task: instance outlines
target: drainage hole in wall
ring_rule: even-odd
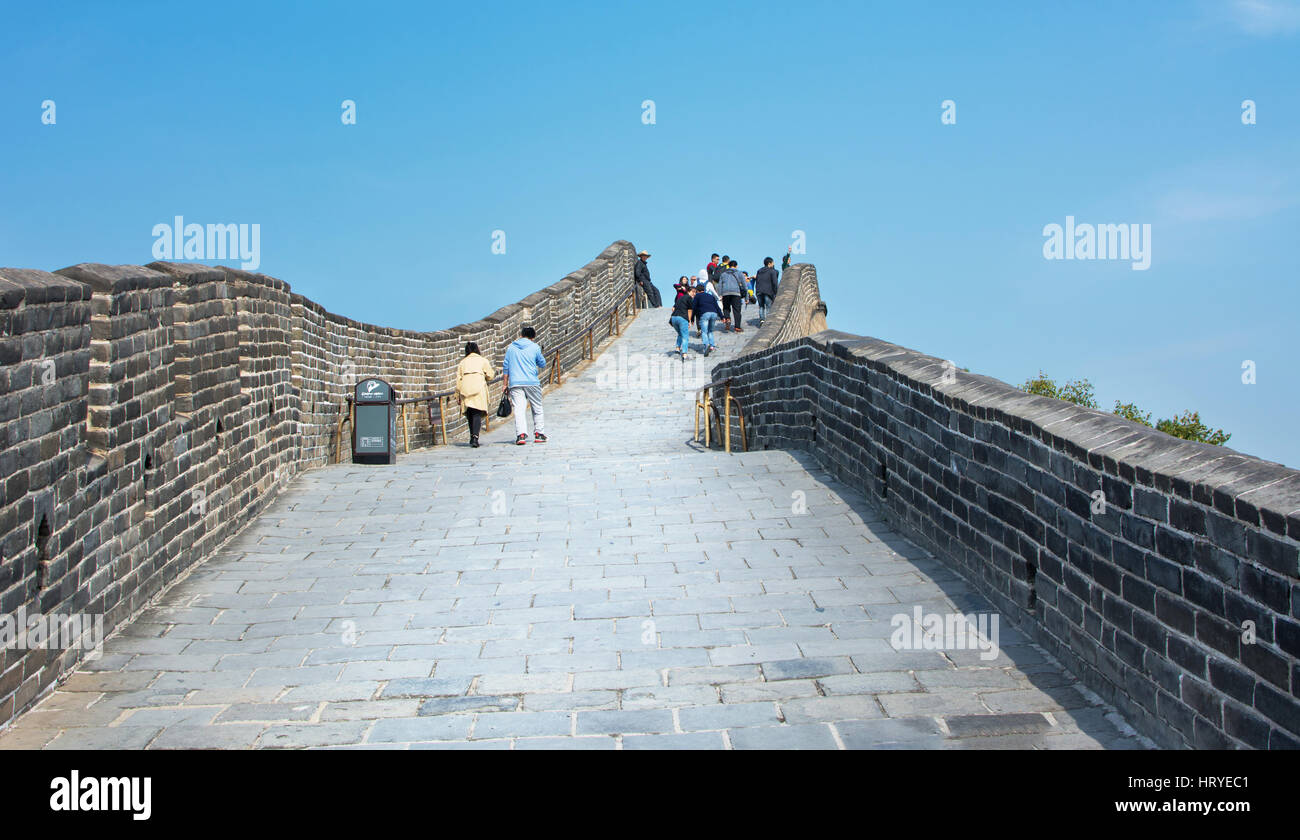
[[[49,551],[49,544],[51,532],[47,516],[42,516],[36,534],[35,546],[37,553],[37,590],[44,590],[48,583],[48,572],[50,560]]]

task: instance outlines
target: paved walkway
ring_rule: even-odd
[[[1089,700],[1057,665],[1003,621],[997,658],[982,660],[979,650],[895,650],[890,643],[895,615],[991,611],[945,567],[888,529],[860,494],[832,480],[807,455],[775,451],[729,455],[692,444],[690,373],[702,376],[754,334],[728,335],[708,363],[670,359],[671,331],[663,309],[642,314],[599,361],[545,400],[550,444],[514,447],[511,425],[496,426],[478,451],[461,444],[402,457],[396,467],[331,466],[306,472],[252,525],[106,645],[105,652],[0,735],[0,747],[101,748],[277,747],[446,748],[1082,748],[1143,746],[1110,710]]]

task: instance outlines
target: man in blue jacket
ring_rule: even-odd
[[[697,287],[697,291],[693,303],[696,323],[700,325],[701,336],[704,343],[704,355],[708,356],[716,346],[716,340],[713,334],[713,327],[721,315],[717,299],[709,290],[706,284],[702,282]]]
[[[527,441],[527,424],[524,412],[527,408],[532,414],[535,443],[545,443],[542,395],[538,371],[546,367],[546,361],[538,345],[533,341],[536,332],[530,325],[521,329],[521,338],[512,343],[506,350],[503,367],[504,383],[511,403],[517,436],[515,445],[525,445]]]

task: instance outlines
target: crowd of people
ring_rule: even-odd
[[[758,306],[759,328],[763,325],[779,287],[780,276],[771,257],[764,258],[763,265],[753,276],[740,270],[738,261],[729,256],[713,253],[708,264],[697,276],[683,275],[673,287],[675,294],[670,322],[677,335],[675,350],[684,360],[689,352],[690,327],[694,324],[703,343],[703,355],[707,356],[717,347],[715,332],[743,333],[742,318],[743,307],[753,305]],[[782,270],[789,266],[790,256],[789,252],[782,260]],[[649,254],[638,260],[643,266]],[[644,274],[648,281],[648,268]]]
[[[689,352],[690,327],[694,326],[703,342],[703,356],[707,356],[717,347],[716,332],[744,332],[741,324],[743,306],[757,305],[760,328],[778,291],[780,275],[769,256],[753,277],[739,269],[738,260],[713,253],[707,266],[697,276],[683,275],[673,287],[675,292],[670,323],[677,335],[675,350],[684,360]],[[528,443],[528,415],[532,415],[533,443],[546,443],[539,371],[548,365],[531,326],[524,326],[518,339],[506,349],[503,367],[505,397],[514,420],[517,446]],[[478,448],[481,428],[489,409],[489,386],[496,373],[491,363],[481,355],[477,343],[467,342],[456,376],[456,396],[470,428],[470,446]],[[634,268],[634,281],[644,294],[647,307],[662,307],[661,296],[651,281],[648,266],[651,255],[645,250],[638,253]],[[783,259],[781,269],[789,267],[789,252]],[[497,414],[505,417],[507,409],[502,405]]]

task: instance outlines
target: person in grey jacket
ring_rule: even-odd
[[[634,280],[644,291],[648,305],[658,309],[662,304],[660,294],[651,281],[647,263],[650,256],[649,252],[643,250],[638,254],[638,258],[634,264]]]
[[[755,280],[755,290],[759,311],[759,326],[761,327],[765,319],[766,313],[777,293],[779,285],[779,275],[774,266],[774,258],[766,257],[762,268],[757,272]]]
[[[730,320],[730,327],[732,332],[741,332],[741,309],[743,300],[747,290],[745,282],[739,270],[737,261],[731,260],[727,268],[719,273],[718,288],[722,298],[724,322]]]

